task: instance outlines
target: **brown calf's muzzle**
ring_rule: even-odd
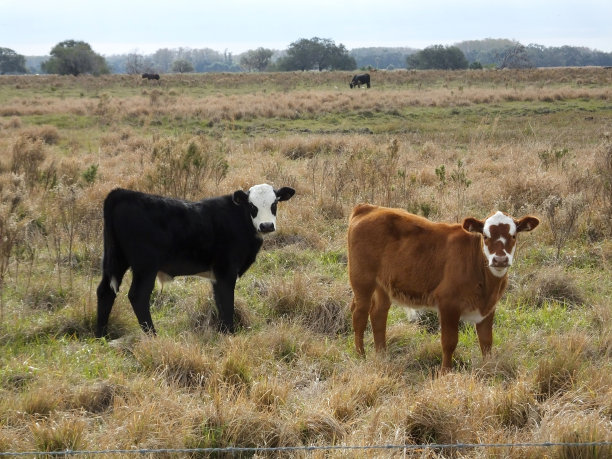
[[[490,266],[496,268],[506,268],[510,266],[509,257],[506,255],[497,255],[496,253],[492,259]]]

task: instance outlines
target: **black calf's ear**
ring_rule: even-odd
[[[481,233],[483,232],[484,225],[484,222],[476,219],[472,217],[469,217],[465,218],[462,225],[465,230],[470,232],[474,232]]]
[[[283,187],[278,190],[275,190],[275,193],[278,199],[278,201],[284,201],[288,200],[295,194],[295,190],[293,188],[287,187]]]
[[[244,204],[248,202],[248,194],[242,190],[238,190],[234,192],[233,196],[233,200],[234,204],[239,205]]]

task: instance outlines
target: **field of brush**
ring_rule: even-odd
[[[513,71],[373,72],[371,89],[349,89],[350,73],[303,73],[164,75],[158,83],[123,74],[101,77],[0,76],[0,452],[121,449],[457,443],[593,442],[612,441],[612,70],[585,68]],[[462,326],[452,374],[436,376],[442,356],[436,315],[408,316],[402,307],[391,307],[386,355],[375,355],[370,330],[366,331],[366,360],[356,356],[352,333],[345,238],[349,213],[358,202],[400,207],[438,221],[460,221],[467,216],[483,218],[495,210],[540,217],[541,225],[531,233],[521,234],[508,290],[496,308],[493,354],[483,361],[473,325]],[[296,188],[294,199],[279,204],[277,232],[267,237],[255,264],[236,284],[236,318],[240,330],[233,336],[219,334],[210,283],[202,278],[181,278],[152,293],[152,314],[159,335],[153,339],[142,334],[127,298],[128,273],[112,312],[108,341],[93,338],[102,250],[102,201],[117,186],[196,200],[264,183]],[[612,448],[563,446],[536,448],[419,449],[418,457],[608,457]],[[349,451],[291,452],[296,457],[347,457]],[[361,452],[366,457],[400,456],[401,450]]]

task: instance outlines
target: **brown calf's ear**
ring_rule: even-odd
[[[242,190],[238,190],[233,193],[233,200],[234,204],[239,205],[243,204],[248,202],[248,194]]]
[[[475,218],[471,217],[466,217],[468,218],[465,218],[462,225],[465,230],[471,232],[483,233],[484,224],[484,222]]]
[[[530,231],[536,228],[539,224],[539,219],[535,217],[531,216],[527,216],[515,221],[515,223],[517,228],[517,232]]]

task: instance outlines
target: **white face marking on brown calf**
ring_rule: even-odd
[[[484,237],[483,252],[487,258],[490,271],[497,277],[501,277],[505,275],[508,269],[512,264],[516,247],[515,240],[517,232],[517,228],[513,219],[507,215],[501,212],[497,212],[486,220],[484,225],[483,232]]]

